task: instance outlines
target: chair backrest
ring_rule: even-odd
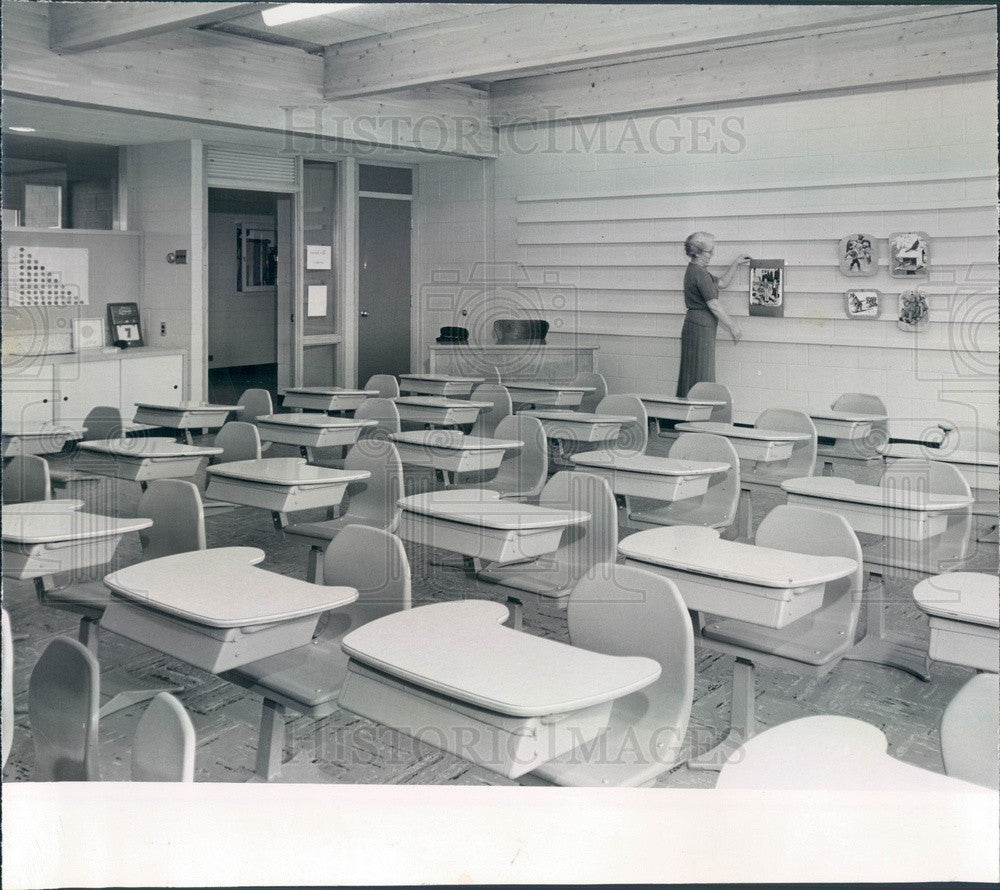
[[[883,487],[904,490],[922,491],[935,494],[971,497],[971,489],[966,479],[955,466],[938,461],[919,459],[900,459],[892,462],[885,470],[880,483]]]
[[[371,376],[362,388],[366,390],[377,390],[380,398],[394,398],[399,397],[400,393],[398,380],[393,375],[383,374],[378,374]]]
[[[724,473],[714,474],[710,477],[708,489],[702,499],[700,506],[703,516],[703,522],[714,527],[728,527],[735,520],[740,496],[740,463],[734,445],[723,436],[698,433],[681,433],[667,452],[670,458],[688,460],[718,461],[728,463],[729,469]]]
[[[940,731],[942,755],[946,774],[960,779],[996,789],[998,785],[997,725],[1000,718],[1000,675],[993,673],[981,673],[969,679],[944,710]]]
[[[713,407],[709,420],[713,422],[726,423],[732,423],[733,400],[732,393],[725,385],[713,382],[702,381],[696,383],[689,389],[687,397],[691,399],[703,399],[725,401],[725,405]]]
[[[2,651],[0,655],[2,659],[2,685],[0,689],[0,706],[2,710],[0,729],[2,733],[2,763],[0,767],[5,766],[11,750],[13,738],[14,709],[13,702],[13,649],[11,624],[8,612],[4,609],[0,609],[0,621],[2,621]]]
[[[499,368],[495,366],[487,366],[483,372],[483,376],[486,383],[498,385],[502,383],[501,374]]]
[[[391,398],[366,398],[354,413],[355,419],[373,419],[377,421],[377,426],[363,429],[360,434],[360,439],[374,438],[387,439],[390,434],[400,432],[401,426],[399,412],[397,407]]]
[[[121,413],[117,407],[109,406],[95,406],[87,415],[83,422],[82,441],[95,441],[121,438],[124,425]]]
[[[254,423],[259,416],[274,414],[273,401],[268,390],[260,388],[251,388],[244,391],[238,399],[238,403],[242,409],[240,416],[244,421]]]
[[[622,425],[618,438],[612,447],[617,452],[637,454],[644,454],[648,445],[649,421],[647,412],[640,398],[636,395],[620,394],[606,395],[596,406],[595,413],[600,414],[628,416],[636,419]]]
[[[236,461],[256,460],[261,458],[261,445],[259,433],[257,427],[252,423],[244,421],[232,421],[223,425],[217,434],[214,441],[215,446],[223,449],[223,453],[214,457],[213,463],[224,463]]]
[[[759,546],[818,556],[841,556],[856,560],[858,567],[853,574],[837,581],[827,582],[822,607],[808,618],[813,621],[820,617],[826,624],[836,623],[848,648],[853,643],[861,604],[864,579],[864,559],[861,546],[857,536],[845,518],[829,511],[797,505],[782,504],[776,507],[762,519],[755,534],[755,543]]]
[[[832,410],[837,411],[887,415],[888,411],[882,399],[876,395],[863,393],[845,393],[838,397],[831,405]],[[871,423],[872,435],[868,444],[873,447],[888,443],[888,419]]]
[[[638,742],[649,741],[659,747],[668,744],[678,754],[683,743],[692,707],[694,683],[694,643],[691,619],[684,601],[673,580],[629,565],[603,564],[596,567],[593,574],[578,581],[569,598],[567,613],[569,634],[572,645],[609,655],[648,657],[658,662],[663,670],[654,684],[615,702],[614,709],[631,711],[633,736]],[[667,751],[640,751],[654,769],[668,759]],[[639,698],[645,706],[635,707]]]
[[[535,343],[544,343],[550,326],[548,321],[537,319],[499,319],[494,321],[493,328],[494,338],[499,345],[530,342]]]
[[[571,382],[572,385],[594,387],[594,393],[585,393],[577,410],[587,413],[594,413],[599,402],[609,394],[606,379],[602,374],[591,372],[581,372],[576,375]]]
[[[2,481],[2,502],[7,505],[34,501],[50,500],[51,496],[49,468],[46,460],[36,455],[17,455],[11,459],[3,470]]]
[[[359,440],[347,453],[343,466],[344,470],[366,470],[371,474],[369,478],[349,485],[348,492],[350,500],[343,518],[354,519],[391,532],[398,527],[402,510],[396,503],[404,494],[403,468],[398,451],[392,442],[374,438]]]
[[[496,475],[481,486],[499,492],[502,496],[535,497],[541,493],[548,477],[548,444],[543,425],[538,418],[524,415],[511,415],[500,420],[494,432],[494,438],[521,441],[525,444],[519,449],[506,451]]]
[[[181,703],[168,692],[160,692],[151,702],[144,712],[138,723],[133,743],[131,770],[131,781],[164,782],[194,782],[196,735],[192,721]]]
[[[815,470],[817,451],[817,434],[815,425],[810,417],[803,412],[787,409],[767,409],[759,415],[754,425],[756,429],[806,433],[810,434],[810,439],[794,442],[791,455],[787,462],[778,462],[773,468],[769,466],[763,471],[776,470],[780,476],[787,478],[812,476]]]
[[[411,602],[411,576],[409,563],[401,540],[390,532],[362,525],[350,525],[341,530],[328,545],[323,557],[323,584],[330,586],[348,586],[358,589],[359,599],[346,609],[336,609],[327,613],[327,624],[318,635],[328,638],[338,638],[352,628],[391,613],[410,608]]]
[[[153,520],[153,526],[138,532],[144,559],[153,559],[174,554],[207,549],[206,534],[202,503],[199,491],[193,483],[178,479],[151,480],[140,497],[135,515]]]
[[[565,569],[571,585],[584,576],[597,564],[614,562],[617,556],[618,534],[618,512],[614,495],[608,483],[602,478],[589,473],[574,471],[560,471],[553,476],[544,487],[539,499],[540,506],[563,510],[584,511],[590,514],[590,519],[583,523],[567,527],[563,534],[560,545],[552,557],[555,564]]]
[[[497,426],[500,421],[513,413],[513,408],[510,394],[506,387],[498,384],[484,384],[478,386],[471,392],[471,401],[492,402],[492,408],[480,411],[471,431],[472,436],[493,437]]]
[[[43,781],[90,781],[99,779],[98,747],[99,683],[100,670],[96,657],[78,641],[64,637],[57,637],[50,641],[31,673],[28,692],[28,709],[35,756],[35,779]]]

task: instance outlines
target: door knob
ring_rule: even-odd
[[[370,313],[366,310],[361,310],[359,315],[363,318],[366,318],[370,316]]]

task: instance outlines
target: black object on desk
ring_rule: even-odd
[[[545,344],[545,338],[549,329],[549,322],[539,319],[501,319],[494,322],[494,335],[498,345],[522,343],[532,343]]]
[[[467,343],[469,338],[469,331],[464,327],[445,326],[440,329],[440,335],[435,341],[440,344],[459,343]]]

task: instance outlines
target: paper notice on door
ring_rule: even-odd
[[[309,285],[307,289],[307,317],[322,317],[326,316],[328,307],[328,289],[326,285]]]

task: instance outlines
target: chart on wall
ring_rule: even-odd
[[[35,246],[9,247],[7,272],[8,306],[62,306],[89,305],[89,250],[81,248],[59,248]]]

